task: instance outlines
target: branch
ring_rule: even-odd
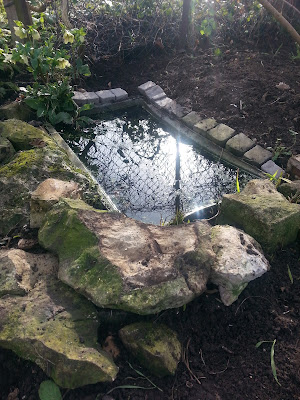
[[[266,9],[290,34],[295,41],[300,47],[300,36],[298,33],[288,21],[284,18],[282,14],[278,12],[276,8],[275,8],[270,4],[268,0],[258,0]]]

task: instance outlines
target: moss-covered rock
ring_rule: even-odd
[[[223,196],[220,215],[218,219],[218,224],[226,224],[233,225],[241,229],[258,241],[267,252],[273,252],[280,246],[288,245],[296,240],[300,225],[300,206],[297,204],[292,204],[284,198],[284,196],[277,192],[274,185],[269,181],[263,181],[255,180],[249,182],[241,193],[231,194]]]
[[[118,370],[109,355],[100,349],[97,343],[97,330],[99,325],[96,308],[90,302],[59,281],[55,276],[57,269],[57,259],[51,255],[33,255],[20,250],[9,250],[0,252],[0,266],[6,266],[5,272],[11,276],[16,270],[18,273],[15,285],[27,290],[27,295],[18,296],[12,287],[5,297],[0,298],[0,346],[12,350],[20,356],[36,363],[61,387],[71,389],[85,385],[100,382],[110,382],[115,379]]]
[[[181,306],[198,296],[206,289],[206,284],[214,257],[210,242],[210,226],[204,222],[179,226],[161,227],[144,224],[126,217],[119,213],[101,213],[88,207],[83,201],[64,199],[54,206],[46,216],[45,221],[39,232],[39,241],[42,246],[59,255],[60,262],[59,271],[59,278],[101,307],[115,308],[142,314],[156,313],[162,310]]]
[[[0,136],[7,139],[11,142],[14,147],[16,151],[21,150],[29,150],[36,147],[43,147],[46,145],[56,145],[53,141],[45,132],[38,128],[34,127],[27,123],[16,119],[10,119],[0,123]]]
[[[176,333],[165,325],[161,324],[155,324],[151,322],[138,322],[124,327],[119,331],[119,335],[124,345],[133,356],[137,358],[139,362],[153,374],[159,377],[163,377],[169,375],[174,375],[181,357],[181,345],[177,337]]]
[[[10,161],[0,167],[0,237],[6,235],[12,230],[21,226],[29,222],[30,198],[31,192],[33,192],[41,182],[48,178],[55,178],[67,181],[71,180],[78,183],[81,189],[83,198],[100,208],[105,208],[103,206],[95,184],[85,172],[75,167],[70,161],[65,151],[57,146],[57,145],[52,139],[39,129],[33,127],[21,121],[13,120],[0,123],[0,136],[4,141],[3,134],[16,149],[23,148],[29,148],[29,150],[18,151]]]
[[[0,106],[0,119],[16,119],[24,121],[28,121],[34,118],[34,112],[24,103],[15,101],[10,103]]]
[[[9,141],[9,140],[0,136],[0,165],[3,164],[5,164],[7,162],[12,158],[15,153],[15,151],[12,145]]]

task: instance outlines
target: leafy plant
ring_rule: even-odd
[[[280,382],[278,381],[276,367],[274,357],[275,349],[276,339],[273,341],[261,341],[257,343],[255,347],[258,348],[264,343],[272,343],[270,354],[270,359],[271,367],[274,378],[279,386],[281,386]]]
[[[151,387],[146,387],[131,385],[123,385],[115,387],[108,391],[107,394],[109,394],[113,391],[117,389],[141,389],[148,390],[157,389],[162,392],[164,391],[160,388],[152,381],[140,371],[136,369],[128,362],[129,367],[135,371],[139,376],[148,381],[151,385]],[[98,395],[96,398],[96,400],[98,399]]]
[[[181,210],[177,210],[175,215],[173,219],[169,222],[169,225],[179,225],[184,223],[184,214]]]
[[[294,283],[293,274],[292,276],[291,270],[288,264],[287,269],[289,278],[292,284]]]
[[[40,400],[62,400],[62,396],[59,388],[54,382],[50,380],[46,380],[41,383],[38,392]]]

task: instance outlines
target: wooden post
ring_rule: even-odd
[[[14,21],[17,20],[22,21],[25,26],[32,25],[32,20],[30,11],[27,4],[26,0],[3,0],[3,4],[6,12],[9,25],[11,32],[12,39],[15,41],[17,40],[20,41],[20,38],[16,37],[14,30],[15,25]]]

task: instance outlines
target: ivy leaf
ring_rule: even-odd
[[[48,381],[43,381],[41,384],[38,392],[40,400],[62,400],[62,396],[59,387],[52,381],[50,380],[46,380]]]

